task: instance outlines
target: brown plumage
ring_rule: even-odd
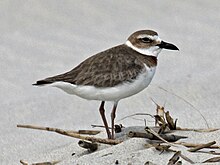
[[[59,75],[47,78],[43,80],[37,81],[36,85],[41,85],[48,84],[59,81],[67,82],[72,84],[79,85],[89,85],[97,87],[112,87],[120,84],[127,81],[130,82],[136,78],[140,74],[144,68],[143,62],[150,67],[157,65],[157,58],[153,56],[149,56],[143,55],[125,45],[119,45],[90,57],[81,63],[76,67],[70,71]]]

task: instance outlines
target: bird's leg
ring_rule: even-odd
[[[111,113],[111,122],[112,126],[111,124],[112,128],[112,133],[111,138],[114,139],[115,128],[114,125],[114,120],[116,116],[116,114],[117,102],[115,102]]]
[[[107,121],[105,115],[105,111],[104,107],[105,101],[102,101],[99,109],[103,122],[107,133],[108,139],[111,139],[111,133],[109,129]]]

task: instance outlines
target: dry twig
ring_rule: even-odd
[[[28,165],[28,162],[24,161],[25,160],[20,160],[20,163],[23,165]]]
[[[217,143],[214,141],[213,141],[205,144],[198,145],[197,147],[187,150],[189,151],[192,152],[195,152],[201,149],[209,147]]]
[[[37,163],[29,164],[32,165],[54,165],[59,163],[60,162],[62,161],[52,161],[50,162],[45,162]],[[23,165],[29,165],[28,163],[26,161],[20,160],[20,163]]]
[[[41,130],[51,131],[56,132],[57,130],[61,130],[62,129],[47,127],[38,126],[30,125],[22,125],[18,124],[17,127],[23,128],[27,128]],[[69,130],[65,130],[65,132],[70,133],[85,134],[91,135],[95,135],[101,132],[102,131],[94,130],[81,130],[77,131]]]
[[[215,157],[211,158],[207,160],[206,160],[202,163],[209,163],[220,162],[220,157]]]
[[[204,145],[202,144],[189,143],[183,142],[174,142],[174,144],[182,145],[186,147],[197,147],[201,145]],[[220,149],[220,146],[216,145],[212,145],[212,146],[203,147],[205,148],[216,149]]]
[[[147,138],[151,140],[162,140],[153,134],[149,132],[144,133],[142,132],[137,132],[131,131],[128,133],[128,137],[136,137],[143,138]],[[184,136],[172,135],[160,134],[159,136],[165,140],[169,142],[174,142],[178,140],[184,138],[188,138]]]
[[[165,111],[165,115],[168,126],[170,129],[171,130],[176,130],[176,123],[177,119],[174,124],[173,119],[170,115],[168,110],[166,113]]]
[[[102,131],[94,130],[79,130],[78,133],[81,134],[92,135],[96,135],[100,133]]]
[[[147,161],[147,163],[146,161],[144,165],[157,165],[151,162],[152,161]]]
[[[162,141],[172,146],[174,145],[168,142],[168,141],[164,139],[157,133],[150,128],[148,126],[147,128],[146,126],[145,131],[151,133],[152,134]]]
[[[177,151],[171,158],[168,163],[167,165],[175,165],[179,159],[181,154],[181,151]]]
[[[161,151],[162,154],[164,151],[171,152],[179,152],[177,151],[169,148],[172,146],[168,145],[154,144],[146,144],[144,145],[148,148],[153,147],[155,147],[156,150]],[[181,157],[185,160],[192,164],[194,164],[194,162],[186,156],[182,154],[180,154],[180,158]]]
[[[106,128],[104,127],[106,126],[93,124],[91,125],[94,129],[95,127],[102,128]],[[107,127],[110,129],[111,129],[111,127]]]
[[[199,153],[204,153],[214,155],[220,155],[220,153],[219,152],[211,151],[196,151]]]
[[[54,132],[64,135],[76,138],[83,140],[87,140],[88,141],[102,143],[106,144],[115,145],[120,143],[123,142],[119,140],[107,139],[97,138],[89,136],[83,136],[77,133],[72,132],[68,132],[64,130],[56,128],[46,127],[37,126],[29,125],[17,125],[17,127],[25,128],[36,129],[48,131]]]
[[[202,129],[197,129],[187,128],[183,128],[177,127],[176,130],[183,131],[189,131],[202,132],[212,132],[220,130],[218,128],[214,128]]]
[[[154,116],[155,118],[155,126],[157,126],[157,124],[161,125],[162,123],[162,125],[166,124],[164,116],[165,112],[164,110],[164,106],[161,106],[158,104],[151,98],[152,102],[157,106],[156,111],[156,115]]]

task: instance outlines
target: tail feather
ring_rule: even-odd
[[[71,80],[74,78],[76,74],[70,74],[70,72],[68,72],[63,74],[62,74],[51,77],[50,77],[40,80],[33,84],[31,85],[39,86],[44,85],[51,84],[58,81],[62,81],[71,83],[75,81]]]
[[[54,83],[52,81],[44,80],[40,80],[35,83],[31,85],[37,86],[49,84]]]

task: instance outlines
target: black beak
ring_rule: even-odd
[[[173,50],[179,50],[176,46],[170,43],[169,43],[162,41],[161,42],[161,43],[156,46],[159,46],[161,48]]]

